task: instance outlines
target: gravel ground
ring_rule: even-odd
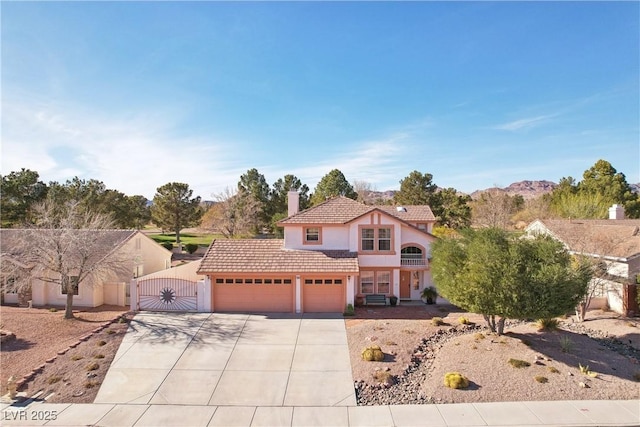
[[[18,380],[46,362],[46,360],[57,356],[57,352],[78,341],[82,337],[105,322],[113,320],[127,311],[126,307],[104,306],[75,312],[76,319],[65,320],[63,309],[53,313],[47,308],[20,308],[3,305],[0,309],[0,329],[11,332],[17,335],[15,339],[2,344],[0,362],[0,393],[6,393],[7,379],[12,375]]]
[[[640,374],[640,323],[638,319],[627,319],[608,312],[590,312],[587,322],[577,323],[571,318],[564,320],[559,331],[539,332],[532,323],[514,322],[507,326],[505,335],[500,337],[488,333],[481,316],[462,312],[449,304],[441,303],[432,306],[422,305],[391,307],[357,307],[355,316],[345,320],[352,368],[359,405],[569,399],[637,399],[639,386],[634,377]],[[127,325],[112,324],[63,355],[56,354],[105,322],[115,319],[126,312],[125,307],[103,307],[76,313],[77,319],[64,321],[62,311],[53,313],[46,309],[25,309],[4,306],[0,309],[2,329],[14,332],[18,338],[3,345],[0,362],[2,393],[6,393],[6,379],[11,375],[22,377],[55,356],[25,389],[31,394],[40,390],[56,393],[53,402],[91,402],[98,388],[86,388],[87,381],[99,384],[115,353]],[[442,385],[444,373],[458,370],[470,380],[470,387],[464,390],[451,390]],[[364,362],[361,357],[362,348],[378,344],[386,354],[383,362]],[[508,364],[509,358],[530,362],[530,367],[517,369]],[[588,365],[593,377],[580,372],[579,365]],[[441,317],[446,325],[433,326],[432,317]],[[94,361],[100,366],[94,371],[87,371],[85,366]],[[461,326],[460,317],[465,317],[473,323]],[[546,377],[547,383],[536,382],[535,376]],[[51,383],[56,376],[59,380]]]
[[[570,318],[561,323],[562,330],[540,333],[534,323],[513,322],[506,328],[503,336],[491,335],[485,327],[481,316],[462,313],[448,306],[436,307],[405,307],[406,316],[384,316],[384,307],[377,309],[358,308],[355,319],[346,320],[353,376],[359,405],[511,401],[527,400],[596,399],[637,399],[640,395],[636,375],[640,375],[640,325],[637,319],[625,319],[610,313],[591,312],[586,323],[576,323]],[[452,390],[443,385],[444,374],[453,371],[460,372],[470,380],[470,386],[463,390]],[[361,349],[374,344],[379,345],[386,355],[383,362],[366,362],[361,359]],[[508,364],[509,359],[519,359],[530,363],[529,367],[517,369]],[[447,325],[436,327],[427,318],[441,316]],[[476,324],[461,326],[458,319],[463,315]],[[588,366],[594,377],[580,372],[579,365]],[[534,377],[545,377],[547,382],[538,382]],[[417,321],[399,318],[413,316]]]

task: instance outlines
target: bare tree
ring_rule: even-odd
[[[205,215],[202,222],[201,227],[207,230],[215,231],[222,234],[227,238],[234,238],[250,234],[260,222],[260,218],[261,204],[247,192],[238,192],[228,187],[222,192],[215,195],[217,203],[213,205]]]
[[[587,291],[582,299],[577,305],[575,309],[576,317],[579,322],[583,322],[586,317],[587,311],[594,297],[602,295],[606,297],[608,278],[608,263],[599,257],[594,257],[582,255],[580,256],[580,261],[587,270],[591,272],[591,279],[588,284]]]
[[[361,180],[355,180],[353,183],[353,188],[357,195],[357,201],[368,205],[372,205],[376,203],[374,191],[375,191],[371,183]]]
[[[474,224],[485,227],[494,227],[506,229],[511,225],[511,218],[521,207],[524,201],[521,197],[515,196],[510,196],[498,188],[494,188],[486,191],[481,194],[478,199],[472,202],[472,216]]]
[[[8,240],[3,242],[3,274],[7,277],[11,277],[10,285],[18,292],[29,289],[34,281],[59,285],[66,298],[65,319],[73,318],[73,299],[80,286],[93,286],[105,281],[132,275],[133,257],[124,250],[114,250],[122,241],[114,237],[113,223],[109,216],[80,209],[78,203],[72,203],[62,206],[46,202],[35,207],[35,224],[30,229],[12,230]]]

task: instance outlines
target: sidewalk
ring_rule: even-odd
[[[2,404],[0,424],[4,426],[38,426],[42,425],[81,426],[91,425],[100,426],[331,426],[342,427],[365,426],[640,426],[640,400],[620,401],[562,401],[540,402],[504,402],[490,403],[343,407],[229,406],[107,404],[53,404],[30,402],[22,406],[10,406]]]

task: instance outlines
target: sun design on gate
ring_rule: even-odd
[[[169,305],[176,301],[176,294],[174,290],[170,288],[164,288],[160,293],[160,301],[166,305]]]

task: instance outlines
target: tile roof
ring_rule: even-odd
[[[332,250],[319,251],[309,250],[296,250],[284,249],[284,239],[244,239],[240,240],[226,239],[218,239],[213,241],[202,260],[198,274],[221,272],[228,273],[337,273],[355,273],[359,272],[357,253],[348,251]]]
[[[435,221],[436,219],[430,207],[426,205],[413,205],[391,206],[384,205],[375,207],[389,214],[407,222],[420,222]]]
[[[539,220],[554,236],[563,242],[573,251],[608,256],[627,258],[640,253],[640,220]]]
[[[403,206],[404,210],[398,211],[397,207],[385,205],[377,206],[370,206],[342,196],[338,196],[322,203],[291,216],[279,222],[281,225],[304,224],[345,224],[370,212],[378,210],[386,213],[407,222],[435,221],[435,217],[432,212],[429,206]]]
[[[320,204],[300,212],[282,220],[280,223],[285,225],[292,224],[345,224],[362,215],[372,210],[373,206],[368,206],[344,196],[339,196],[330,199]]]

